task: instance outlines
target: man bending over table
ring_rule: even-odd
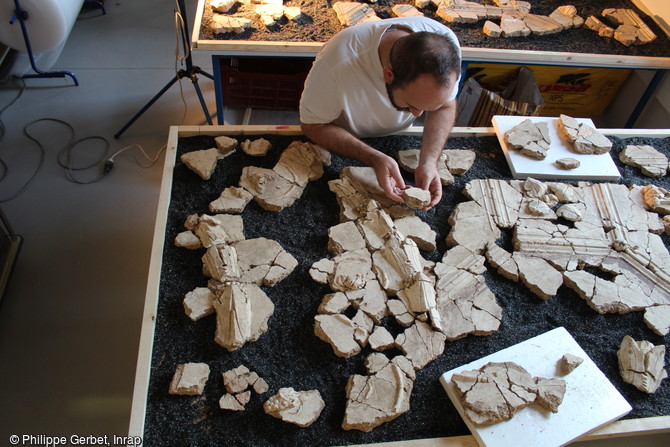
[[[419,164],[415,172],[416,186],[431,192],[431,202],[427,209],[436,205],[442,197],[442,187],[437,168],[437,163],[454,122],[456,110],[456,98],[461,72],[461,51],[455,34],[448,28],[436,21],[425,17],[408,17],[366,22],[344,29],[326,43],[318,54],[306,80],[300,103],[300,120],[303,133],[315,143],[335,153],[358,160],[374,168],[378,182],[390,199],[402,202],[402,191],[406,188],[397,163],[393,158],[365,144],[360,138],[388,135],[411,126],[415,119],[425,113]]]

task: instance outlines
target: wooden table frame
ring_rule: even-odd
[[[173,174],[176,162],[177,147],[179,138],[203,135],[215,136],[222,135],[302,135],[299,126],[172,126],[169,132],[152,246],[148,280],[143,315],[129,431],[130,436],[143,436],[151,367],[151,362],[155,328],[168,209],[170,204]],[[579,439],[590,440],[670,432],[670,415],[656,417],[622,420],[611,423]],[[398,447],[473,447],[478,445],[473,436],[456,436],[458,437],[436,438],[395,442],[391,444]],[[670,129],[651,130],[643,129],[598,129],[604,134],[622,138],[637,137],[670,137]],[[494,128],[455,127],[450,134],[451,138],[495,136]],[[413,127],[397,134],[420,136],[423,131],[423,127]]]
[[[641,69],[652,69],[665,70],[670,69],[670,57],[658,57],[561,52],[462,47],[463,61],[482,63],[495,62],[504,63],[570,66],[581,67]],[[279,56],[314,57],[323,46],[323,42],[287,42],[283,41],[273,42],[265,41],[200,39],[200,32],[204,7],[207,0],[199,0],[192,33],[192,49],[211,51],[220,54],[242,56]]]

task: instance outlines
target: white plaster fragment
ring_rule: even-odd
[[[488,287],[484,278],[481,274],[474,274],[467,270],[439,262],[434,269],[438,278],[436,286],[437,294],[437,309],[442,321],[444,336],[451,341],[462,338],[470,334],[475,335],[487,335],[498,330],[502,317],[502,309],[497,303],[494,295]]]
[[[563,133],[571,144],[575,152],[582,154],[601,154],[609,152],[612,147],[612,143],[609,139],[592,127],[585,123],[581,123],[569,116],[561,114],[558,121],[558,130]]]
[[[333,7],[341,24],[348,27],[360,23],[372,20],[381,20],[376,15],[375,11],[368,5],[355,2],[336,1],[333,5]]]
[[[447,244],[450,246],[462,245],[470,251],[477,253],[482,252],[489,242],[494,241],[500,238],[501,234],[500,230],[495,223],[493,219],[486,210],[475,202],[471,202],[458,203],[448,220],[451,229],[447,236]],[[518,209],[516,213],[518,216]]]
[[[284,9],[284,16],[289,20],[293,21],[297,21],[302,15],[302,11],[299,7],[293,6],[289,6]]]
[[[406,205],[410,208],[415,209],[422,209],[427,207],[430,203],[431,199],[431,195],[429,191],[420,188],[414,187],[410,187],[402,192],[402,196]]]
[[[381,351],[392,348],[394,345],[394,338],[391,334],[385,327],[381,326],[376,326],[368,338],[368,342],[371,348],[376,351]]]
[[[203,247],[201,242],[199,238],[191,231],[185,231],[178,234],[175,238],[175,246],[185,248],[192,250],[196,250]]]
[[[599,36],[612,38],[614,35],[614,29],[606,25],[595,16],[591,15],[585,20],[584,25],[587,28],[597,32]]]
[[[233,138],[225,136],[218,136],[214,138],[215,142],[220,154],[218,158],[223,158],[233,153],[238,145],[238,141]]]
[[[208,379],[210,371],[209,366],[205,363],[185,363],[177,366],[170,385],[169,390],[170,394],[189,395],[201,395]]]
[[[664,368],[665,364],[665,345],[659,345],[655,346],[646,340],[638,341],[629,336],[625,336],[617,353],[620,373],[624,381],[633,385],[641,391],[651,394],[657,390],[663,380],[668,376],[667,372]]]
[[[239,34],[252,26],[253,22],[252,20],[240,17],[233,17],[221,14],[213,14],[210,26],[213,33],[227,33],[232,32]]]
[[[219,13],[227,13],[238,0],[211,0],[210,3],[212,10]]]
[[[346,251],[352,251],[362,249],[366,247],[366,241],[360,233],[356,225],[353,221],[348,221],[335,226],[330,227],[328,230],[329,243],[328,241],[328,249],[332,254],[337,255],[344,253]]]
[[[419,249],[427,251],[432,251],[436,249],[436,233],[429,225],[416,215],[401,218],[394,221],[394,224],[398,231],[415,242]]]
[[[418,321],[396,337],[396,344],[398,347],[413,365],[415,370],[421,369],[444,352],[444,346],[446,338],[442,333],[434,330],[425,322]]]
[[[350,306],[350,302],[345,293],[341,292],[337,292],[325,295],[317,311],[322,314],[337,314],[342,313]]]
[[[647,307],[644,314],[644,321],[650,329],[651,328],[657,335],[664,336],[670,333],[670,304],[660,304],[656,306]]]
[[[213,215],[213,216],[203,214],[200,218],[194,232],[199,238],[203,247],[208,248],[216,245],[233,243],[244,239],[243,224],[242,217],[238,215],[222,214]]]
[[[215,341],[222,346],[230,351],[238,349],[247,342],[256,341],[268,328],[268,321],[274,310],[274,305],[264,292],[255,284],[231,283],[224,286],[222,290],[213,303],[217,316],[217,326]]]
[[[487,247],[486,256],[487,261],[503,276],[516,282],[519,282],[518,267],[512,256],[512,253],[505,250],[493,242],[490,242]]]
[[[653,185],[647,185],[641,190],[645,208],[662,215],[666,215],[670,214],[670,193],[664,189]]]
[[[557,209],[556,214],[557,216],[573,222],[578,222],[582,220],[582,211],[579,207],[572,204],[565,204]]]
[[[340,314],[336,315],[316,315],[314,328],[316,336],[327,343],[331,344],[336,355],[346,358],[359,354],[361,350],[361,346],[354,338],[354,332],[356,327],[352,321],[344,315]]]
[[[257,378],[257,374],[252,381],[252,372],[244,365],[240,365],[237,367],[229,370],[222,373],[223,382],[227,392],[231,394],[237,394],[247,390],[248,387],[254,383]]]
[[[562,356],[558,363],[557,368],[560,374],[565,375],[570,373],[582,363],[584,359],[580,357],[570,353],[566,353],[566,354]]]
[[[513,258],[517,264],[519,269],[519,276],[523,284],[527,286],[530,290],[542,299],[547,300],[556,294],[563,281],[562,274],[553,267],[544,259],[526,256],[515,251]]]
[[[239,402],[234,395],[227,393],[220,398],[219,403],[219,407],[224,410],[237,411],[242,411],[245,409],[244,405]]]
[[[397,364],[391,363],[370,376],[355,375],[350,377],[346,389],[347,400],[342,428],[346,430],[356,429],[368,433],[378,426],[394,419],[409,410],[409,400],[413,387],[413,382]]]
[[[322,398],[318,390],[302,391],[297,391],[290,387],[286,388],[280,388],[276,395],[268,399],[263,406],[265,413],[289,423],[297,425],[301,427],[307,427],[316,421],[325,407],[325,403]]]
[[[183,302],[184,309],[187,315],[191,320],[196,321],[214,313],[213,301],[215,296],[211,290],[205,287],[198,287],[185,295]]]
[[[209,203],[209,211],[217,213],[241,213],[249,202],[253,199],[253,195],[243,188],[231,186],[224,189],[218,198]]]
[[[476,370],[464,371],[453,375],[451,379],[455,389],[459,394],[467,417],[476,425],[486,426],[511,419],[517,412],[534,402],[538,403],[550,411],[555,412],[562,401],[566,388],[566,383],[561,379],[549,379],[538,377],[533,377],[521,366],[512,362],[505,362],[495,363],[491,362]]]
[[[497,24],[489,20],[487,20],[484,24],[483,31],[485,34],[491,37],[495,38],[500,37],[503,33],[503,29]]]
[[[415,7],[411,5],[403,4],[398,4],[391,7],[391,9],[395,16],[402,17],[423,16],[423,14]]]
[[[369,374],[374,374],[380,371],[390,363],[389,358],[385,354],[377,352],[373,352],[366,357],[365,362],[365,367]]]
[[[544,122],[533,123],[530,119],[526,119],[513,127],[504,134],[504,138],[509,146],[530,157],[541,160],[545,158],[550,147],[551,141],[548,130],[548,124]]]
[[[562,158],[556,160],[555,163],[559,168],[567,170],[571,170],[580,167],[581,163],[577,159],[571,158]]]
[[[194,151],[182,154],[180,157],[180,161],[204,180],[208,180],[214,172],[219,158],[219,152],[217,148],[210,148],[210,149]]]

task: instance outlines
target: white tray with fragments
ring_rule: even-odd
[[[632,408],[623,397],[565,329],[560,327],[445,373],[441,376],[440,380],[448,395],[468,426],[480,446],[523,446],[544,447],[564,445],[590,431],[616,420],[630,412]],[[516,413],[510,420],[487,426],[475,426],[465,415],[460,399],[451,380],[452,375],[459,372],[478,369],[489,362],[513,362],[523,367],[533,376],[549,378],[556,377],[565,380],[567,386],[563,400],[556,413],[551,413],[534,403]],[[583,363],[565,376],[560,373],[558,363],[564,354],[572,354],[584,359]]]
[[[492,118],[493,126],[511,171],[514,178],[523,178],[577,180],[618,180],[621,176],[609,152],[597,155],[591,154],[580,154],[573,151],[569,142],[558,130],[558,118],[549,117],[506,116],[497,115]],[[543,160],[533,159],[508,146],[504,137],[505,132],[529,118],[533,123],[545,121],[548,125],[551,142],[547,157]],[[568,170],[559,168],[554,162],[563,158],[573,158],[580,162],[579,168]],[[596,127],[590,119],[576,118],[579,123],[585,123],[594,128]]]

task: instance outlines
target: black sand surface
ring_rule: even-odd
[[[350,374],[365,374],[364,354],[344,360],[336,356],[330,346],[313,335],[313,320],[323,296],[331,290],[311,280],[307,272],[313,263],[327,256],[327,228],[339,222],[337,202],[327,185],[349,161],[336,156],[322,178],[309,184],[302,197],[294,205],[278,213],[264,211],[252,201],[243,212],[246,238],[264,237],[276,240],[300,262],[291,275],[273,288],[263,288],[276,307],[267,334],[231,353],[214,342],[215,316],[194,322],[185,315],[181,301],[188,291],[208,284],[200,263],[203,252],[174,247],[173,242],[188,215],[208,213],[207,206],[226,186],[237,185],[242,168],[250,164],[271,168],[293,137],[266,136],[274,145],[268,157],[252,158],[239,151],[223,160],[210,180],[205,182],[179,162],[175,169],[165,244],[147,408],[144,443],[147,447],[188,446],[328,446],[470,434],[437,379],[444,372],[563,325],[635,409],[626,418],[641,418],[670,414],[670,381],[666,380],[655,394],[648,395],[621,381],[618,371],[616,352],[624,335],[666,345],[670,338],[657,336],[642,322],[642,311],[623,315],[599,315],[567,287],[560,287],[558,295],[544,302],[521,285],[505,279],[490,269],[484,276],[504,311],[500,330],[489,336],[470,336],[447,344],[443,355],[418,372],[409,412],[367,433],[341,429],[346,399],[344,388]],[[433,211],[418,213],[438,234],[438,249],[422,255],[438,262],[447,248],[444,240],[449,230],[447,218],[457,203],[467,200],[461,192],[467,181],[478,178],[510,178],[511,174],[495,137],[450,139],[447,148],[472,148],[479,154],[473,168],[453,185],[444,188],[444,199]],[[281,387],[290,387],[300,390],[319,389],[327,406],[312,427],[300,428],[264,414],[261,404]],[[253,394],[245,412],[220,411],[217,401],[225,392],[220,374],[243,363],[267,381],[271,391],[261,396]],[[177,363],[206,362],[212,370],[203,396],[172,396],[167,391]],[[615,145],[612,154],[627,186],[653,183],[670,191],[670,177],[651,179],[640,175],[640,170],[619,163],[618,154],[626,144],[648,143],[670,156],[670,139],[614,139]],[[371,145],[392,155],[398,150],[419,147],[419,137],[388,137],[368,140]],[[212,138],[204,136],[180,139],[178,153],[215,146]],[[507,233],[499,243],[509,250],[511,234]],[[384,324],[392,331],[400,329],[389,318]],[[667,248],[670,238],[662,235]]]

